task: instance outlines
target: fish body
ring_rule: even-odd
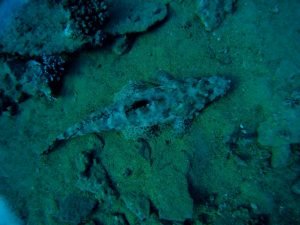
[[[176,79],[170,75],[164,72],[160,72],[157,81],[153,83],[137,83],[131,82],[115,95],[114,103],[108,107],[95,112],[82,121],[76,124],[57,137],[54,142],[49,148],[47,152],[51,151],[57,144],[72,138],[92,133],[99,133],[113,130],[120,131],[128,137],[141,133],[148,128],[158,125],[169,124],[173,125],[175,130],[179,130],[184,127],[185,121],[193,119],[207,104],[224,95],[229,90],[231,81],[218,76],[205,77],[201,78],[196,78]]]

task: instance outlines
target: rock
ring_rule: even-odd
[[[30,96],[36,96],[41,95],[45,97],[49,100],[54,100],[54,94],[51,87],[60,86],[56,84],[60,83],[64,74],[65,61],[62,57],[58,56],[47,56],[43,55],[41,62],[35,60],[31,60],[27,62],[25,71],[22,75],[19,81],[20,89],[25,93]]]
[[[10,96],[6,94],[4,90],[0,89],[0,115],[2,115],[2,113],[6,112],[10,115],[16,115],[18,113],[19,109],[18,102]]]
[[[278,122],[276,123],[271,119],[268,120],[260,124],[258,128],[258,143],[263,146],[266,147],[270,147],[272,155],[271,158],[271,166],[274,168],[279,168],[287,166],[288,161],[290,153],[289,145],[288,141],[285,136],[282,135],[283,126],[284,125]]]
[[[272,167],[275,168],[283,167],[287,166],[290,161],[291,147],[297,145],[300,141],[300,122],[299,115],[300,111],[299,104],[299,90],[300,80],[299,78],[300,70],[297,65],[287,60],[282,60],[278,65],[271,81],[269,85],[272,95],[270,108],[271,112],[267,120],[261,123],[258,128],[258,143],[264,147],[270,148],[272,154],[271,163]]]
[[[93,216],[93,220],[95,221],[96,225],[127,225],[129,224],[124,215],[120,213],[117,213],[109,214],[105,212],[100,212]]]
[[[26,60],[11,59],[6,62],[0,62],[0,116],[2,112],[7,112],[14,116],[18,111],[19,113],[20,104],[31,97],[38,97],[42,96],[47,98],[49,100],[53,100],[55,95],[57,94],[60,89],[62,78],[65,73],[65,60],[60,56],[49,56],[43,55],[43,56],[34,60],[24,61]]]
[[[87,44],[98,47],[102,46],[105,36],[102,28],[109,16],[108,7],[105,0],[86,0],[72,1],[67,0],[65,1],[58,1],[50,3],[46,1],[29,1],[16,8],[13,13],[9,14],[9,23],[5,22],[5,27],[0,27],[0,53],[4,53],[12,55],[20,55],[28,57],[45,55],[54,55],[64,53],[72,53],[80,49]]]
[[[132,33],[137,33],[146,31],[150,27],[161,21],[166,18],[167,14],[167,8],[165,4],[161,3],[141,1],[133,0],[135,1],[125,1],[120,0],[114,2],[111,7],[111,18],[107,26],[106,31],[113,35],[122,35]]]
[[[71,18],[75,27],[76,32],[84,35],[85,36],[92,36],[96,35],[100,31],[101,31],[103,26],[106,22],[109,16],[109,8],[106,0],[76,0],[78,1],[66,0],[64,6],[70,13]]]
[[[151,199],[153,203],[157,209],[161,220],[180,221],[184,221],[192,218],[193,214],[193,201],[189,194],[187,180],[185,176],[180,173],[176,174],[176,173],[173,169],[169,167],[160,172],[159,178],[158,176],[157,179],[153,179],[153,186],[151,195]]]
[[[278,114],[270,118],[266,121],[260,124],[258,128],[258,143],[265,147],[269,147],[272,153],[271,164],[273,168],[283,167],[287,166],[290,158],[290,154],[291,150],[290,148],[291,144],[299,143],[300,139],[300,121],[298,117],[300,111],[292,109],[283,109],[282,111],[278,111]]]
[[[182,222],[193,217],[193,201],[190,195],[186,176],[189,165],[189,161],[186,155],[178,145],[184,147],[183,142],[166,143],[166,137],[152,140],[150,144],[153,151],[152,154],[153,163],[152,165],[138,154],[132,141],[116,141],[116,136],[107,137],[107,149],[103,151],[102,160],[106,169],[121,197],[122,201],[126,202],[126,210],[122,211],[126,213],[126,217],[130,224],[160,224],[153,221],[154,223],[149,222],[154,215],[156,219]],[[131,168],[133,172],[129,177],[122,174],[127,168]],[[141,218],[147,218],[143,222],[137,220],[137,214]],[[150,212],[148,218],[148,199],[150,200]],[[133,222],[135,218],[136,222]]]
[[[275,72],[271,82],[272,91],[279,97],[284,101],[285,105],[291,108],[295,108],[299,107],[300,103],[300,68],[292,62],[287,60],[282,60],[279,64]]]
[[[19,110],[19,103],[22,99],[23,93],[22,95],[22,91],[19,90],[19,82],[7,63],[1,62],[0,65],[0,116],[3,112],[7,112],[11,115],[15,115]]]
[[[249,204],[251,208],[251,205],[255,207],[250,210],[253,210],[255,214],[270,214],[273,210],[275,202],[273,201],[275,201],[271,193],[266,190],[264,190],[258,185],[253,183],[247,182],[245,182],[240,184],[240,198],[239,196],[240,201],[246,202],[249,203]]]
[[[78,195],[72,194],[63,199],[59,201],[59,215],[58,213],[57,218],[60,222],[65,223],[67,223],[71,225],[76,225],[83,221],[87,216],[91,214],[93,209],[95,208],[97,203],[96,200],[95,200],[85,197]]]
[[[149,217],[150,211],[150,203],[148,199],[144,196],[137,193],[125,193],[127,194],[122,194],[122,196],[121,197],[124,202],[126,207],[140,220],[138,221],[143,221],[147,219]]]
[[[84,44],[83,40],[79,38],[75,38],[71,29],[71,22],[67,11],[62,6],[57,4],[51,7],[46,3],[39,2],[37,5],[35,1],[30,1],[26,4],[22,5],[10,18],[10,25],[3,28],[0,34],[0,53],[15,54],[26,56],[39,56],[43,54],[50,55],[55,54],[59,54],[63,52],[73,52],[78,49]]]
[[[78,159],[76,162],[77,168],[80,172],[76,185],[82,192],[89,193],[93,195],[101,204],[101,209],[108,211],[112,210],[111,205],[117,205],[117,194],[111,185],[111,183],[107,173],[105,169],[101,163],[99,148],[97,148],[86,151],[79,155]]]
[[[226,14],[233,13],[235,6],[235,4],[237,0],[197,0],[197,9],[196,13],[199,17],[204,25],[207,31],[211,31],[219,27],[225,18]]]
[[[210,158],[210,153],[209,149],[207,145],[200,135],[191,138],[192,148],[193,149],[190,155],[189,156],[189,164],[190,164],[187,176],[188,180],[189,188],[189,192],[195,203],[196,202],[201,202],[203,190],[203,174],[205,174],[208,167],[208,163]],[[198,127],[197,134],[201,134],[201,131]]]

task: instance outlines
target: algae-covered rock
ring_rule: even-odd
[[[193,201],[189,194],[188,190],[188,186],[186,177],[181,173],[176,173],[173,169],[169,167],[160,172],[160,176],[152,179],[153,182],[150,195],[153,203],[157,209],[159,214],[159,218],[163,220],[180,221],[184,221],[187,219],[191,219],[193,215]]]
[[[137,193],[131,193],[123,193],[121,197],[124,202],[126,207],[141,221],[145,220],[149,217],[150,213],[150,204],[149,199],[144,196]]]
[[[219,27],[225,18],[226,14],[233,13],[237,0],[197,0],[197,9],[196,14],[199,16],[207,31],[211,31]]]
[[[253,183],[247,182],[245,182],[240,184],[240,197],[239,199],[245,203],[250,205],[252,209],[255,213],[259,213],[268,214],[272,212],[274,207],[274,199],[271,193],[267,191],[262,189],[260,186]]]
[[[300,113],[298,92],[300,83],[299,75],[300,71],[299,67],[290,61],[286,60],[282,60],[279,64],[270,82],[270,88],[273,94],[272,99],[271,115],[263,122],[258,126],[258,143],[262,146],[270,148],[272,154],[271,161],[272,168],[286,167],[291,159],[291,145],[300,143],[300,121],[299,117]]]
[[[300,106],[300,70],[299,66],[291,61],[287,60],[282,60],[278,65],[278,66],[271,81],[271,86],[274,93],[275,94],[283,100],[286,106],[290,107],[295,109]]]
[[[288,109],[275,116],[260,124],[258,128],[258,143],[263,146],[270,147],[272,153],[271,164],[273,168],[277,168],[287,166],[288,162],[290,158],[290,144],[300,143],[300,120],[298,116],[300,111]]]
[[[81,196],[81,195],[72,194],[64,198],[59,201],[59,214],[57,215],[57,219],[58,221],[72,225],[76,225],[80,223],[84,220],[91,214],[93,209],[95,208],[97,204],[96,200]]]
[[[94,36],[97,32],[101,31],[102,27],[106,21],[109,16],[109,13],[107,3],[105,0],[66,0],[64,6],[64,7],[70,11],[72,21],[74,22],[75,30],[81,34],[88,36]]]
[[[57,4],[50,6],[46,2],[38,2],[38,4],[34,1],[28,1],[28,3],[24,4],[17,9],[19,10],[12,14],[8,24],[0,31],[0,52],[4,53],[31,56],[38,56],[44,54],[48,55],[57,54],[64,52],[73,52],[81,47],[84,43],[83,39],[79,38],[74,38],[71,26],[70,15],[61,5]]]
[[[160,220],[177,221],[181,222],[192,218],[194,204],[189,192],[187,177],[187,173],[189,165],[189,161],[186,155],[181,150],[186,143],[173,141],[174,143],[165,144],[165,138],[148,141],[153,151],[151,157],[151,161],[139,154],[140,145],[139,147],[136,142],[130,141],[116,141],[116,136],[106,137],[106,146],[101,155],[103,164],[116,188],[120,194],[120,198],[124,204],[122,208],[126,208],[125,214],[128,221],[139,221],[132,224],[153,224],[149,222],[154,215]],[[131,172],[127,173],[129,168]]]
[[[25,71],[20,78],[19,85],[21,90],[28,95],[33,96],[41,95],[46,97],[49,100],[53,100],[53,92],[51,88],[60,82],[65,72],[65,66],[66,62],[64,58],[60,56],[55,56],[53,55],[49,56],[43,55],[40,61],[35,60],[31,60],[26,63],[26,67]]]
[[[165,4],[161,3],[154,2],[148,1],[136,1],[138,0],[130,1],[118,0],[113,3],[111,7],[111,18],[109,23],[108,23],[106,31],[113,35],[122,35],[130,33],[137,33],[146,31],[150,27],[163,20],[167,15],[167,8]]]
[[[66,62],[64,57],[57,55],[43,55],[35,60],[30,60],[26,62],[17,60],[9,60],[0,64],[2,66],[2,70],[0,70],[0,92],[5,96],[10,99],[10,101],[18,104],[24,101],[29,97],[33,96],[35,97],[40,96],[44,96],[49,100],[53,100],[54,93],[53,89],[58,88],[60,81],[61,83],[62,78],[65,73],[65,68]]]
[[[1,62],[0,65],[0,115],[4,112],[8,112],[12,115],[14,115],[18,110],[18,104],[21,98],[22,98],[22,94],[18,89],[18,81],[9,67],[7,63]]]
[[[107,212],[114,210],[113,204],[116,208],[118,204],[117,194],[111,186],[110,181],[105,169],[101,163],[99,147],[95,149],[91,149],[80,154],[77,161],[77,167],[80,171],[80,175],[78,175],[78,179],[76,185],[82,192],[86,192],[92,194],[94,198],[101,202],[101,209]]]

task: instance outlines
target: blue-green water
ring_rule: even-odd
[[[158,1],[124,0],[97,1],[47,0],[2,1],[0,8],[0,70],[0,225],[26,224],[31,225],[137,225],[271,225],[300,224],[300,163],[300,19],[300,2],[296,0],[284,1],[239,0],[235,1],[173,0]],[[193,78],[217,76],[231,81],[229,90],[210,104],[206,104],[213,91],[227,89],[216,82],[206,82],[198,86]],[[93,113],[93,123],[82,123],[75,131],[80,134],[89,129],[97,132],[85,135],[69,135],[67,129]]]

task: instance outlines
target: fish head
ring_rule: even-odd
[[[212,77],[203,78],[199,80],[199,86],[198,84],[199,90],[200,92],[204,92],[208,100],[209,101],[213,101],[218,98],[223,96],[227,93],[230,88],[231,84],[231,80],[218,76],[210,76]]]

